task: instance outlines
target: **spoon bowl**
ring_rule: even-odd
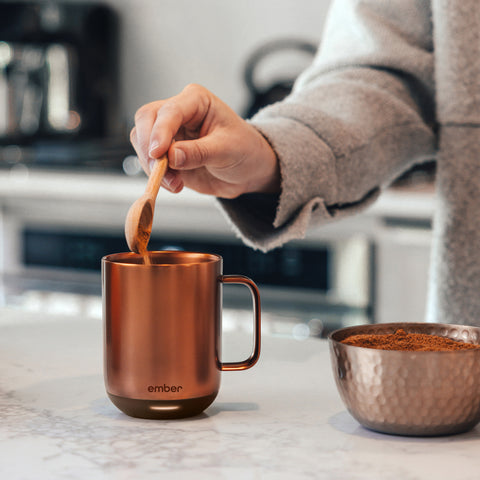
[[[146,252],[151,233],[156,199],[160,186],[162,180],[168,166],[168,158],[165,156],[156,161],[149,178],[145,193],[132,204],[127,214],[125,222],[125,236],[129,249],[133,252],[143,254]]]
[[[133,203],[127,214],[125,226],[125,235],[128,246],[131,251],[137,253],[143,253],[146,249],[150,236],[152,227],[153,220],[154,206],[152,200],[147,195],[143,195]]]

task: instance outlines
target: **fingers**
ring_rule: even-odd
[[[130,133],[130,140],[136,151],[140,162],[146,174],[150,175],[154,162],[159,161],[148,156],[146,156],[140,145],[136,132],[137,131],[135,126]],[[179,174],[169,168],[163,177],[161,185],[172,193],[178,193],[184,188],[184,184]]]
[[[189,85],[179,94],[162,103],[156,112],[155,120],[150,133],[148,154],[153,158],[157,158],[165,153],[173,140],[182,129],[184,133],[183,138],[195,138],[199,136],[199,131],[209,111],[211,100],[211,94],[203,87],[196,85]],[[148,115],[145,122],[149,121]]]
[[[133,127],[130,133],[130,141],[135,150],[137,154],[138,159],[143,169],[147,175],[150,175],[153,165],[151,162],[155,160],[151,158],[145,152],[145,143],[140,141],[137,134],[137,128]]]
[[[178,95],[164,101],[151,102],[138,109],[135,115],[135,125],[130,134],[130,141],[135,149],[142,167],[148,175],[151,170],[149,160],[161,157],[166,153],[175,138],[197,138],[202,125],[209,111],[211,100],[211,95],[209,91],[199,85],[189,85]],[[176,160],[178,165],[182,165],[182,151],[180,150]]]
[[[211,135],[192,141],[180,141],[175,143],[170,149],[169,154],[171,166],[178,170],[191,170],[199,168],[203,166],[214,166],[220,163],[224,155],[220,154],[219,147],[218,135],[212,134]]]
[[[168,190],[173,193],[178,193],[183,190],[184,183],[179,173],[169,169],[165,174],[162,180],[162,186]]]
[[[264,157],[262,150],[257,148],[260,138],[266,143],[259,133],[229,107],[205,88],[195,85],[189,85],[179,94],[167,100],[149,103],[138,110],[135,116],[135,126],[131,132],[131,140],[144,170],[149,174],[150,170],[149,163],[166,154],[169,160],[169,167],[161,184],[171,192],[179,192],[186,186],[200,192],[230,198],[234,198],[249,189],[256,188],[251,178],[264,177],[264,168],[258,172],[259,168],[264,162],[257,160]],[[275,153],[271,152],[276,162]]]
[[[155,120],[156,112],[163,102],[159,101],[147,104],[138,109],[135,115],[135,125],[130,134],[130,140],[138,156],[140,162],[144,170],[148,173],[150,172],[148,161],[150,157],[148,152],[149,152],[150,133]]]
[[[183,183],[191,189],[203,194],[211,195],[222,198],[231,199],[238,197],[242,192],[243,194],[242,186],[233,182],[226,182],[211,175],[205,168],[194,170],[190,170],[182,171],[181,174]]]

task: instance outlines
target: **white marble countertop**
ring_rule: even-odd
[[[220,393],[213,405],[202,415],[187,420],[165,421],[140,420],[125,416],[110,403],[104,391],[102,372],[102,325],[98,319],[40,315],[5,309],[0,311],[0,479],[150,479],[283,479],[287,480],[324,479],[414,480],[419,479],[478,479],[480,427],[459,436],[435,438],[415,438],[384,435],[364,429],[347,413],[337,392],[331,371],[327,341],[310,338],[302,341],[280,336],[264,335],[261,360],[252,370],[223,373]],[[226,345],[244,344],[246,334],[229,332]]]

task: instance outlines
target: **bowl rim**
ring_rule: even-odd
[[[330,344],[340,346],[343,348],[350,348],[359,349],[390,354],[456,354],[467,354],[480,353],[480,349],[447,350],[433,351],[427,351],[395,350],[377,349],[341,343],[341,340],[348,337],[348,332],[356,332],[360,329],[364,329],[383,327],[388,330],[389,328],[393,330],[401,328],[410,327],[414,329],[429,327],[436,328],[447,328],[475,330],[478,334],[479,338],[479,343],[473,343],[480,346],[480,327],[468,325],[426,322],[392,322],[390,323],[375,323],[354,325],[337,329],[329,333],[327,337]],[[438,333],[434,333],[434,335],[442,336],[457,341],[462,341],[462,339],[452,338],[446,335],[442,335]],[[346,334],[340,339],[333,338],[340,334]],[[406,333],[426,333],[412,331]],[[468,344],[473,342],[464,342]]]

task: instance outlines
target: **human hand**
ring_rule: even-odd
[[[152,162],[167,152],[170,166],[161,185],[176,194],[185,186],[199,192],[225,198],[237,198],[240,194],[258,192],[271,193],[278,192],[280,188],[280,176],[278,162],[274,151],[259,131],[240,117],[222,101],[205,88],[197,85],[189,85],[179,94],[166,100],[155,101],[142,106],[135,114],[135,126],[131,132],[130,138],[144,171],[149,175]]]

